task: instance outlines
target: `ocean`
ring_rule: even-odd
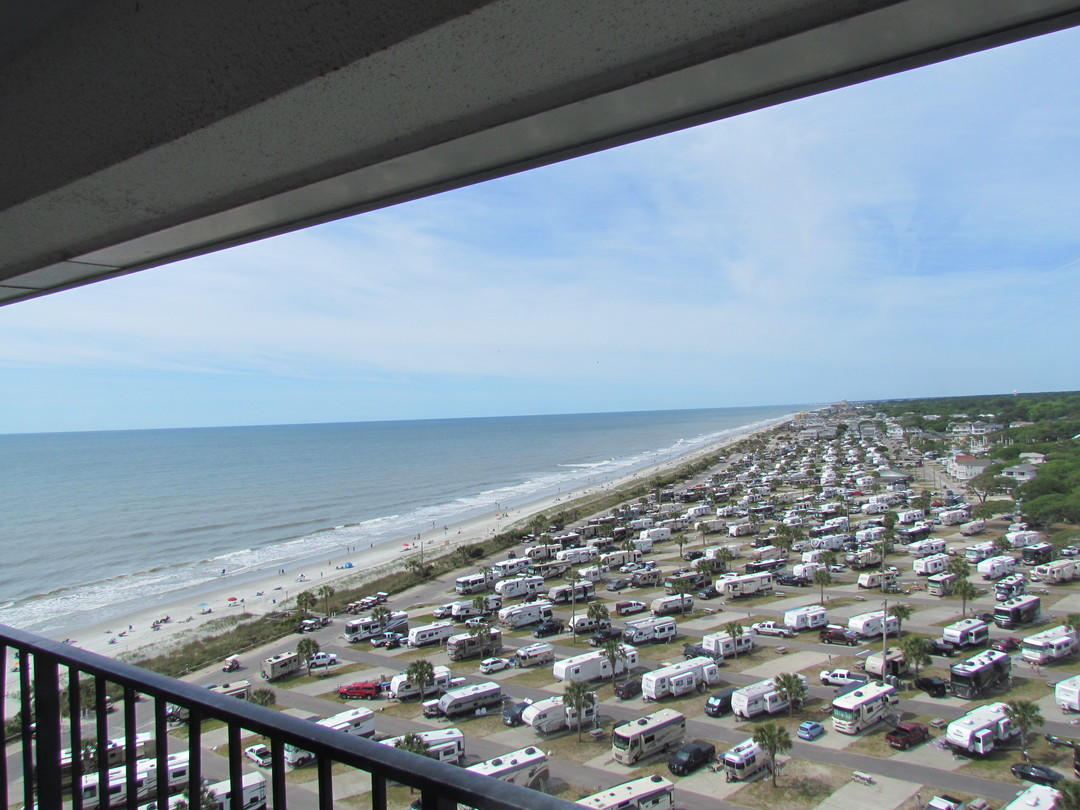
[[[406,421],[41,434],[0,436],[0,511],[4,518],[0,541],[0,623],[42,632],[76,629],[207,583],[222,584],[221,570],[238,579],[344,551],[348,545],[379,544],[581,486],[601,483],[795,412],[798,405],[742,408]]]

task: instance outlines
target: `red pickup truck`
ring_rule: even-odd
[[[884,736],[892,748],[905,750],[927,739],[929,735],[927,726],[912,722],[902,722]]]
[[[372,699],[376,697],[380,694],[381,688],[380,683],[373,681],[362,681],[344,685],[338,687],[338,696],[344,699]]]

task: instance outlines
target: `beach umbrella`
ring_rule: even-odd
[[[227,598],[227,601],[232,602],[238,601],[237,597],[234,596],[232,597]]]

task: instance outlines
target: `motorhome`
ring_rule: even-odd
[[[881,546],[872,546],[858,549],[846,554],[844,560],[849,567],[856,570],[869,568],[881,564],[883,557]]]
[[[977,564],[995,555],[996,548],[993,542],[989,541],[964,548],[964,558],[970,564]]]
[[[788,709],[789,700],[785,693],[777,689],[775,680],[770,678],[742,687],[732,694],[732,711],[735,716],[744,719],[749,719],[762,714],[775,714]],[[805,676],[798,675],[805,687],[807,683]]]
[[[166,760],[166,776],[162,779],[156,758],[137,760],[135,764],[135,780],[128,780],[128,765],[109,770],[106,775],[108,796],[103,803],[104,807],[125,805],[129,797],[127,792],[132,791],[136,800],[148,798],[155,793],[159,780],[167,782],[169,793],[175,792],[187,786],[189,779],[189,756],[186,750],[168,756]],[[82,776],[80,783],[80,791],[83,809],[91,810],[102,805],[99,790],[99,772],[93,771]]]
[[[1064,711],[1071,712],[1080,712],[1080,675],[1075,675],[1058,682],[1055,686],[1055,701],[1060,708]]]
[[[509,599],[531,595],[540,592],[545,584],[542,576],[520,576],[498,581],[495,586],[495,593],[505,599]]]
[[[622,655],[615,658],[615,668],[613,673],[611,662],[603,650],[595,650],[554,662],[553,667],[553,676],[557,681],[578,682],[585,682],[600,679],[608,679],[633,669],[638,663],[638,651],[629,645],[622,645]]]
[[[1010,531],[1005,534],[1005,539],[1011,549],[1021,549],[1035,545],[1042,541],[1042,535],[1036,531]]]
[[[953,573],[940,573],[927,577],[927,594],[934,596],[946,596],[951,595],[954,591],[959,577]]]
[[[895,686],[871,681],[841,695],[832,701],[832,721],[834,730],[846,734],[856,734],[876,724],[889,716],[892,707],[899,701]]]
[[[564,548],[573,548],[580,547],[582,538],[580,534],[576,532],[566,532],[566,533],[552,537],[552,543],[560,545]]]
[[[1054,548],[1050,543],[1042,542],[1028,546],[1022,549],[1022,563],[1025,565],[1038,565],[1050,562],[1053,558]]]
[[[288,677],[301,672],[304,667],[304,662],[296,652],[292,651],[274,655],[262,661],[261,676],[268,681],[272,681]]]
[[[1005,577],[997,581],[994,586],[995,601],[1003,602],[1025,594],[1026,590],[1026,577],[1021,573],[1016,573]]]
[[[880,638],[884,632],[887,636],[898,635],[900,626],[899,619],[893,615],[886,616],[884,611],[872,611],[853,616],[849,619],[848,629],[863,638]]]
[[[979,653],[950,667],[950,688],[953,696],[969,700],[981,698],[987,691],[1007,683],[1011,673],[1011,659],[1007,653],[991,649]]]
[[[1007,804],[1002,806],[999,810],[1052,810],[1059,806],[1058,801],[1061,796],[1061,792],[1053,787],[1038,784],[1034,784],[1017,793],[1014,799]],[[1074,749],[1074,774],[1077,766],[1077,749]]]
[[[521,716],[522,722],[541,734],[548,734],[567,729],[577,729],[579,725],[584,727],[594,724],[599,707],[597,701],[588,701],[583,704],[580,720],[576,708],[572,705],[566,705],[562,696],[555,696],[536,701],[524,709]]]
[[[817,629],[828,624],[827,613],[826,609],[820,605],[811,605],[802,607],[794,608],[785,611],[783,615],[783,622],[786,627],[797,631]]]
[[[994,609],[994,623],[999,627],[1007,629],[1033,623],[1041,617],[1041,598],[1036,595],[1025,595],[1011,598],[996,605]]]
[[[671,595],[687,593],[705,588],[709,583],[709,578],[705,573],[697,572],[682,572],[684,573],[673,574],[667,577],[664,581],[664,586],[667,594]]]
[[[595,598],[595,584],[586,581],[552,587],[548,592],[547,598],[550,603],[557,604],[583,603]]]
[[[643,675],[641,680],[643,700],[658,700],[668,697],[678,697],[717,683],[721,680],[719,670],[714,659],[706,657],[696,657],[660,667]]]
[[[556,554],[564,548],[561,544],[543,544],[533,546],[525,551],[525,555],[535,564],[547,561],[554,559]]]
[[[908,554],[913,557],[925,557],[931,555],[944,553],[946,549],[946,544],[944,540],[938,539],[927,539],[911,543],[907,547]]]
[[[406,643],[412,647],[418,647],[441,644],[457,632],[452,622],[437,622],[410,629]]]
[[[422,692],[418,685],[412,682],[407,672],[400,672],[392,677],[387,691],[390,697],[400,700],[416,697],[424,697],[428,695],[440,693],[451,687],[452,675],[450,669],[445,666],[438,665],[433,667],[433,681],[425,686]]]
[[[1073,559],[1061,559],[1038,566],[1032,570],[1032,579],[1048,584],[1055,584],[1071,582],[1080,577],[1080,563]]]
[[[721,760],[723,764],[727,781],[746,781],[764,769],[768,768],[770,763],[769,758],[751,737],[723,753]]]
[[[747,629],[743,629],[740,635],[733,638],[727,631],[715,632],[704,636],[700,646],[708,652],[714,659],[718,657],[723,658],[733,657],[752,652],[756,643],[755,634]]]
[[[317,721],[318,725],[352,736],[371,738],[375,732],[375,715],[371,710],[363,708],[353,708]],[[284,749],[284,757],[287,764],[297,766],[315,759],[315,755],[286,742]]]
[[[988,754],[1020,734],[1021,729],[1010,721],[1007,712],[1007,704],[1000,702],[981,705],[948,724],[945,736],[945,743],[950,747],[968,754],[979,755]]]
[[[1016,565],[1016,561],[1012,556],[1002,555],[987,558],[977,564],[977,570],[984,581],[994,581],[1015,572]]]
[[[942,631],[942,639],[959,648],[983,646],[987,643],[989,635],[989,628],[986,622],[975,618],[965,618],[944,627]]]
[[[679,594],[681,595],[666,596],[655,599],[650,603],[650,608],[655,616],[662,616],[686,613],[693,609],[694,601],[693,597],[689,594]]]
[[[566,548],[556,553],[555,559],[573,565],[578,565],[590,562],[599,556],[599,552],[593,547],[582,547],[578,548]]]
[[[348,621],[344,627],[343,638],[350,643],[354,643],[370,639],[388,632],[408,633],[408,613],[404,611],[394,611],[383,619],[367,616]]]
[[[637,550],[628,550],[624,549],[610,552],[600,555],[599,561],[610,568],[632,563],[637,563],[641,561],[643,556],[641,552]]]
[[[960,533],[965,536],[972,536],[981,533],[985,528],[986,524],[984,520],[974,520],[961,524]]]
[[[455,592],[462,595],[481,593],[491,590],[498,579],[490,569],[485,569],[484,571],[459,577],[455,581]]]
[[[513,654],[513,661],[516,666],[524,668],[552,663],[555,659],[555,652],[552,645],[544,642],[537,642],[520,648]]]
[[[773,589],[774,583],[774,575],[769,572],[738,575],[734,574],[724,576],[714,581],[714,588],[721,597],[733,598],[770,593]]]
[[[482,597],[482,603],[477,603],[478,596],[471,600],[451,603],[450,616],[455,623],[463,622],[472,618],[486,615],[502,607],[502,596],[494,594],[487,594]]]
[[[463,732],[455,728],[447,728],[434,730],[413,732],[425,746],[423,755],[441,762],[449,762],[453,764],[460,764],[464,757],[465,753]],[[404,742],[406,735],[380,740],[379,742],[390,747],[400,747]]]
[[[550,601],[538,601],[536,602],[514,605],[500,609],[497,615],[498,624],[511,629],[515,629],[532,625],[553,617],[553,607]]]
[[[1037,664],[1044,664],[1069,657],[1074,654],[1078,646],[1078,637],[1076,631],[1068,625],[1060,625],[1023,638],[1021,646],[1021,656],[1023,660]]]
[[[637,645],[647,643],[663,643],[672,640],[677,637],[677,626],[675,620],[669,617],[649,617],[626,622],[623,639],[628,643]]]
[[[548,758],[546,753],[537,747],[530,746],[525,748],[519,749],[467,767],[466,770],[513,784],[535,789],[542,789],[549,776]]]
[[[880,679],[888,677],[894,677],[906,674],[908,670],[908,664],[905,653],[898,647],[889,647],[884,652],[878,651],[869,655],[865,659],[865,671],[867,675]]]
[[[575,634],[585,634],[609,628],[611,624],[610,620],[605,618],[597,618],[584,614],[580,614],[573,617],[566,628]]]
[[[684,715],[671,709],[663,709],[650,715],[617,726],[611,731],[612,753],[615,761],[625,765],[632,765],[641,759],[658,752],[673,749],[681,744],[685,735],[686,719]]]
[[[532,564],[532,560],[527,557],[515,557],[493,563],[490,567],[494,575],[496,580],[500,580],[516,576],[525,572]]]
[[[500,684],[493,681],[489,681],[463,686],[448,690],[436,701],[432,701],[424,706],[424,715],[428,717],[441,717],[452,718],[488,712],[502,706],[504,698]]]
[[[455,634],[447,639],[447,652],[450,660],[454,661],[480,657],[486,657],[494,655],[502,649],[502,638],[501,631],[496,628],[491,628],[486,632],[477,634],[467,633]]]
[[[951,557],[946,554],[935,554],[913,560],[913,570],[916,575],[921,576],[928,576],[944,572],[948,567]]]
[[[671,810],[675,807],[674,796],[674,784],[658,775],[647,776],[619,784],[580,799],[576,803],[592,810]]]
[[[128,758],[127,739],[122,737],[107,740],[105,746],[105,766],[110,769],[126,763]],[[135,744],[132,750],[133,754],[131,758],[137,760],[156,755],[156,742],[152,734],[140,732],[135,735]],[[72,769],[73,761],[71,748],[60,750],[60,771],[61,787],[68,788],[72,783]],[[86,773],[96,770],[98,765],[97,746],[90,742],[81,749],[82,772]]]

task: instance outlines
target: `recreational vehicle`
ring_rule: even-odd
[[[622,645],[623,655],[615,658],[615,668],[613,673],[611,662],[603,650],[595,650],[558,661],[553,664],[553,675],[556,680],[572,682],[612,678],[636,667],[638,662],[638,651],[630,646]]]
[[[510,629],[515,629],[532,625],[553,617],[553,605],[547,601],[535,602],[515,605],[501,608],[497,616],[499,624]]]
[[[667,751],[680,745],[685,735],[686,719],[684,715],[671,709],[663,709],[650,715],[616,726],[612,732],[612,753],[615,760],[624,765],[632,765],[641,759],[661,751]]]
[[[1023,573],[1017,573],[1005,577],[995,583],[994,590],[995,600],[999,602],[1003,602],[1024,594],[1026,590],[1026,579]]]
[[[1008,654],[995,650],[986,650],[950,667],[950,688],[953,696],[971,700],[980,698],[988,691],[1007,683],[1011,673],[1011,660]]]
[[[622,783],[580,799],[576,803],[592,810],[672,810],[674,806],[674,784],[658,775],[653,775]]]
[[[968,754],[985,755],[1020,734],[1021,729],[1009,720],[1006,703],[997,702],[983,705],[976,708],[948,724],[946,729],[945,740],[948,746]]]
[[[488,632],[475,635],[470,633],[455,634],[447,639],[447,652],[450,660],[454,661],[480,657],[486,657],[494,655],[502,649],[502,643],[501,630],[492,627]]]
[[[1038,566],[1032,570],[1032,579],[1048,584],[1055,584],[1071,582],[1080,577],[1080,563],[1073,559],[1064,559],[1054,561]]]
[[[609,619],[599,619],[583,614],[574,616],[568,625],[568,629],[575,634],[591,633],[602,629],[606,629],[610,627],[611,623]]]
[[[665,579],[664,584],[666,592],[670,595],[683,594],[705,588],[709,583],[709,578],[706,574],[699,572],[686,572],[678,574],[672,574]]]
[[[1008,543],[1011,549],[1021,549],[1035,545],[1042,541],[1042,536],[1039,532],[1033,531],[1012,531],[1005,534],[1005,539]]]
[[[354,643],[370,639],[388,632],[408,633],[408,613],[404,611],[396,611],[391,613],[383,620],[367,616],[346,622],[344,627],[343,638],[350,643]]]
[[[746,781],[764,769],[769,768],[769,758],[752,738],[748,739],[728,750],[722,757],[727,781]]]
[[[600,563],[609,567],[609,568],[616,567],[630,563],[637,563],[641,561],[643,555],[640,551],[634,550],[617,550],[600,555]]]
[[[496,580],[500,580],[516,576],[525,572],[532,565],[532,560],[527,557],[517,557],[504,560],[493,563],[490,567],[494,574]]]
[[[536,747],[528,746],[467,767],[466,770],[514,784],[535,789],[542,789],[549,775],[548,758],[546,753]]]
[[[775,714],[787,709],[789,702],[787,695],[776,688],[775,679],[767,679],[742,687],[732,694],[732,711],[735,716],[744,719],[750,719],[762,714]],[[806,686],[806,676],[798,675],[804,686]]]
[[[944,627],[942,633],[942,639],[960,648],[983,646],[988,642],[989,630],[987,623],[975,618],[966,618]]]
[[[1014,573],[1016,566],[1016,561],[1013,557],[1005,555],[990,557],[978,563],[976,569],[985,581],[994,581],[1010,574]]]
[[[773,590],[774,580],[773,574],[768,572],[738,575],[727,575],[714,581],[714,587],[718,594],[723,597],[734,598],[769,593]]]
[[[641,680],[643,700],[658,700],[668,697],[677,697],[717,684],[720,679],[719,669],[714,659],[706,657],[696,657],[664,666],[643,675]]]
[[[881,638],[884,629],[885,635],[892,636],[898,634],[900,626],[899,619],[895,616],[886,616],[885,612],[880,610],[860,614],[850,617],[847,628],[863,638]]]
[[[80,791],[83,807],[89,810],[93,808],[125,805],[129,798],[128,791],[132,791],[137,801],[154,795],[161,775],[158,771],[156,758],[135,761],[135,780],[128,781],[128,765],[109,770],[106,775],[108,796],[102,804],[99,789],[99,773],[95,771],[83,775],[80,782]],[[166,773],[163,780],[167,782],[169,792],[173,793],[187,786],[189,779],[189,752],[183,751],[168,756],[166,762]]]
[[[446,691],[437,701],[430,701],[436,705],[425,704],[424,715],[429,716],[452,718],[490,711],[502,706],[503,696],[501,686],[494,680],[460,687]]]
[[[954,592],[958,578],[957,574],[949,573],[940,573],[927,577],[927,591],[928,595],[937,596],[946,596],[950,595]]]
[[[452,673],[448,667],[439,665],[433,667],[433,681],[425,686],[423,691],[410,680],[407,672],[400,672],[391,678],[388,694],[395,699],[402,700],[418,696],[422,697],[443,692],[451,686]]]
[[[105,746],[106,767],[110,769],[126,763],[128,758],[127,742],[125,738],[120,738],[107,740]],[[154,756],[156,752],[156,742],[152,734],[140,732],[136,734],[132,758],[136,760]],[[72,783],[72,752],[70,748],[60,750],[60,770],[61,786],[67,789]],[[98,765],[96,745],[90,743],[81,749],[82,772],[87,773],[96,770]]]
[[[973,520],[962,524],[960,527],[961,534],[965,536],[971,536],[981,533],[985,528],[985,520]]]
[[[755,634],[745,628],[740,635],[734,638],[726,631],[716,632],[705,635],[700,646],[715,658],[737,657],[739,655],[752,652],[755,646]]]
[[[1060,625],[1023,638],[1021,646],[1021,656],[1023,660],[1037,664],[1043,664],[1069,657],[1076,651],[1078,644],[1078,639],[1076,631],[1068,625]]]
[[[547,596],[549,602],[553,604],[560,604],[583,603],[595,598],[595,585],[591,582],[578,582],[573,584],[558,585],[550,589]]]
[[[891,707],[897,703],[899,699],[894,686],[871,681],[854,690],[846,692],[832,701],[832,721],[834,730],[846,734],[856,734],[876,724],[889,715]]]
[[[1071,712],[1080,712],[1080,675],[1075,675],[1058,682],[1055,686],[1055,701],[1060,708],[1064,711]]]
[[[783,624],[790,629],[798,631],[818,629],[828,624],[827,613],[824,607],[820,605],[812,605],[786,610],[783,615]]]
[[[459,764],[464,757],[464,736],[461,731],[455,728],[446,728],[427,731],[412,732],[424,743],[425,749],[423,755],[438,761]],[[379,742],[390,747],[400,747],[405,740],[405,735],[381,740]]]
[[[552,645],[544,642],[539,642],[518,648],[513,657],[516,666],[524,668],[551,663],[555,661],[555,652]]]
[[[844,560],[849,567],[856,570],[869,568],[881,564],[883,557],[881,546],[872,546],[858,549],[846,554]]]
[[[453,624],[449,622],[438,622],[413,628],[409,632],[406,643],[412,647],[419,647],[443,643],[456,632]]]
[[[649,606],[655,616],[665,616],[686,613],[693,609],[694,601],[693,597],[689,594],[680,594],[682,595],[666,596],[653,600]]]
[[[482,572],[466,575],[456,578],[455,583],[455,590],[457,594],[464,595],[482,593],[492,589],[497,580],[494,574],[491,570],[486,570]]]
[[[525,551],[525,555],[535,564],[544,562],[553,559],[557,553],[563,549],[562,544],[544,544],[533,546]]]
[[[993,542],[988,541],[964,548],[964,558],[970,564],[977,564],[995,555],[996,548]]]
[[[291,676],[302,671],[304,667],[304,663],[298,654],[294,651],[277,654],[266,659],[262,662],[261,676],[268,681],[272,681]]]
[[[556,553],[555,559],[573,565],[578,565],[590,562],[599,556],[599,552],[593,547],[583,547],[579,548],[566,548]]]
[[[1022,551],[1022,563],[1025,565],[1038,565],[1050,562],[1053,556],[1054,548],[1051,544],[1045,542],[1041,542],[1036,544],[1025,547]]]
[[[649,617],[626,622],[623,639],[629,644],[662,643],[675,639],[677,635],[677,626],[675,620],[669,617]]]
[[[871,654],[865,658],[865,671],[867,675],[881,679],[903,675],[908,671],[908,664],[905,654],[899,647],[889,647],[884,652],[880,651]]]
[[[524,709],[521,716],[522,722],[541,734],[549,734],[565,729],[576,729],[580,725],[584,727],[594,723],[597,715],[598,705],[596,701],[588,701],[583,704],[580,722],[574,705],[566,705],[562,696],[555,696],[536,701]]]
[[[495,586],[495,592],[504,599],[509,599],[531,595],[540,592],[545,584],[542,576],[520,576],[498,581]]]
[[[914,557],[923,557],[935,554],[941,554],[945,552],[946,548],[945,541],[940,539],[928,539],[910,543],[907,547],[908,554]]]
[[[913,570],[916,575],[921,576],[928,576],[941,573],[947,570],[950,559],[949,555],[945,554],[933,554],[928,556],[922,557],[914,560],[913,565]]]
[[[318,725],[352,736],[356,736],[368,738],[372,737],[375,731],[375,724],[374,713],[370,710],[362,708],[356,708],[347,710],[326,718],[317,721]],[[284,757],[287,764],[297,766],[315,759],[315,755],[286,742],[284,749]]]
[[[891,567],[881,571],[865,572],[859,575],[857,585],[859,589],[872,589],[881,588],[884,590],[890,590],[895,587],[899,579],[899,571]]]
[[[1033,623],[1041,617],[1041,598],[1036,595],[1024,595],[1009,599],[996,605],[994,609],[994,623],[999,627],[1007,629]]]

